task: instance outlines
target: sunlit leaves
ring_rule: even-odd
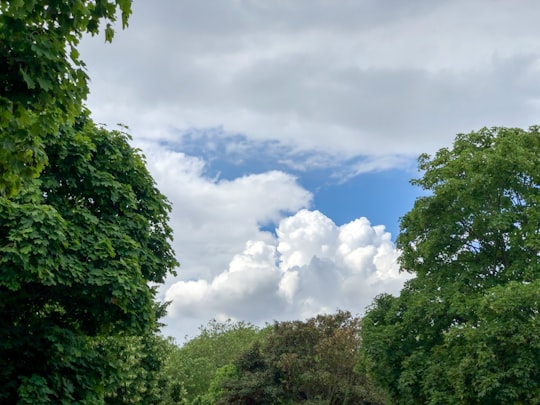
[[[171,387],[177,382],[170,380],[167,370],[166,364],[172,353],[178,349],[175,345],[168,340],[159,336],[147,334],[140,336],[124,335],[100,337],[92,340],[91,344],[94,350],[99,354],[104,365],[103,370],[103,380],[105,403],[118,404],[149,404],[161,405],[178,402],[172,400],[172,392]]]
[[[156,291],[147,284],[161,281],[176,264],[170,245],[171,230],[167,224],[169,204],[156,188],[139,153],[128,145],[125,133],[97,128],[88,118],[83,103],[88,93],[88,78],[77,48],[83,33],[98,34],[102,26],[106,42],[113,40],[116,19],[120,16],[122,27],[126,27],[131,10],[131,0],[63,0],[53,1],[31,0],[0,0],[0,387],[0,403],[102,403],[104,395],[104,373],[103,353],[96,353],[93,344],[102,335],[120,333],[148,333],[156,328],[156,313],[153,300]],[[129,345],[123,347],[127,354]]]
[[[168,368],[171,379],[177,381],[180,390],[185,392],[184,398],[191,401],[206,394],[213,379],[220,368],[229,364],[243,351],[262,337],[261,331],[250,323],[228,321],[220,322],[213,320],[205,326],[201,327],[199,335],[192,339],[179,349],[171,353]]]
[[[538,248],[540,184],[540,133],[536,127],[531,127],[529,131],[514,129],[486,129],[467,135],[458,136],[452,150],[442,149],[432,159],[425,155],[420,158],[420,168],[426,171],[423,177],[413,183],[433,191],[433,195],[419,200],[413,210],[404,216],[401,225],[402,230],[398,239],[398,245],[402,250],[401,262],[404,269],[413,271],[419,275],[432,270],[437,266],[444,267],[453,263],[476,268],[477,283],[472,282],[471,288],[490,285],[482,281],[485,277],[514,279],[516,272],[522,272],[531,267]],[[435,273],[443,277],[453,277],[442,269]]]
[[[88,376],[93,382],[83,383],[64,373],[62,359],[73,363],[74,369],[84,362],[86,337],[123,333],[131,334],[146,333],[156,328],[156,318],[153,300],[156,291],[147,282],[160,282],[177,265],[170,244],[172,230],[167,224],[170,207],[167,200],[157,189],[140,154],[127,143],[128,136],[121,132],[98,128],[87,117],[81,117],[75,127],[64,127],[59,134],[44,139],[44,149],[51,160],[38,179],[26,184],[14,198],[0,198],[0,332],[0,385],[13,387],[4,391],[7,399],[20,396],[25,388],[17,383],[27,376],[28,388],[42,386],[42,379],[35,379],[33,375],[45,378],[48,389],[53,389],[52,402],[61,396],[54,378],[63,378],[74,387],[74,398],[101,381],[98,358],[87,367],[98,375]],[[70,345],[73,340],[84,353],[78,355]],[[52,344],[51,332],[59,343]],[[74,353],[71,361],[68,353]]]
[[[382,296],[377,299],[363,321],[361,367],[399,403],[537,403],[540,388],[537,367],[540,360],[539,329],[540,231],[540,133],[538,127],[532,127],[527,131],[519,129],[494,128],[457,136],[452,149],[443,148],[433,156],[421,155],[418,165],[425,175],[412,183],[430,191],[430,195],[418,199],[413,209],[403,217],[397,243],[402,252],[400,260],[403,269],[415,273],[417,277],[407,282],[399,297]]]
[[[119,9],[123,27],[127,26],[128,17],[131,13],[131,0],[63,1],[14,1],[0,0],[0,112],[0,141],[8,146],[0,150],[0,196],[12,197],[25,182],[38,175],[48,161],[43,148],[43,138],[55,135],[62,126],[71,125],[82,110],[82,104],[88,93],[88,79],[76,48],[83,34],[87,32],[97,35],[101,22],[105,22],[105,40],[110,42],[114,34],[114,25]]]

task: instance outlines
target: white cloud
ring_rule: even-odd
[[[174,240],[173,247],[181,263],[180,276],[182,280],[195,280],[201,278],[210,278],[222,271],[237,253],[243,249],[247,240],[271,240],[269,233],[260,230],[261,226],[276,223],[285,215],[309,206],[312,195],[298,184],[295,177],[280,171],[271,171],[258,174],[252,174],[230,180],[221,180],[217,178],[210,178],[205,175],[205,162],[199,158],[183,154],[152,143],[137,143],[145,152],[149,168],[161,191],[169,198],[173,205],[170,222],[174,232]]]
[[[382,226],[371,226],[365,217],[338,227],[320,212],[300,210],[309,207],[312,196],[292,176],[280,171],[267,171],[227,180],[209,177],[203,159],[156,146],[161,139],[177,145],[182,131],[197,128],[224,128],[211,136],[244,133],[246,141],[232,141],[223,148],[240,159],[258,149],[246,147],[261,140],[278,140],[281,161],[300,171],[330,166],[340,168],[345,160],[349,167],[341,174],[345,182],[352,175],[407,166],[410,156],[448,146],[456,133],[496,125],[525,127],[536,122],[540,108],[540,26],[537,22],[540,3],[533,0],[509,2],[487,0],[442,2],[428,0],[379,2],[372,0],[275,0],[236,0],[226,1],[157,0],[136,2],[128,31],[118,32],[112,45],[103,44],[102,39],[84,39],[81,52],[91,78],[89,105],[97,122],[128,124],[137,145],[143,149],[161,191],[173,201],[172,226],[175,232],[174,248],[182,265],[178,277],[169,279],[161,292],[172,300],[169,332],[190,332],[210,318],[224,319],[229,316],[253,321],[276,318],[299,318],[339,307],[359,312],[381,291],[398,292],[405,276],[397,273],[395,247]],[[276,236],[261,230],[261,224],[280,223]]]
[[[168,288],[164,297],[172,302],[166,322],[170,325],[164,331],[179,335],[180,331],[193,335],[194,319],[202,323],[213,318],[224,319],[228,318],[244,320],[259,323],[276,319],[297,319],[309,317],[322,312],[331,312],[339,308],[361,313],[374,297],[381,292],[397,293],[408,276],[399,272],[397,262],[398,253],[383,226],[372,226],[366,218],[360,218],[338,227],[322,213],[305,209],[281,220],[275,236],[271,239],[247,241],[242,252],[235,255],[230,262],[227,269],[209,278],[196,281],[177,281]]]
[[[118,32],[112,46],[93,39],[83,41],[82,53],[92,78],[89,104],[98,121],[129,124],[138,138],[175,138],[179,129],[223,126],[226,132],[242,133],[253,139],[277,139],[294,148],[321,150],[343,156],[361,154],[372,155],[374,164],[358,168],[362,171],[400,162],[387,158],[393,155],[415,155],[449,145],[455,133],[493,125],[527,126],[536,122],[539,110],[540,88],[537,81],[540,56],[540,28],[536,20],[540,3],[530,0],[514,2],[471,1],[437,2],[429,1],[389,2],[335,0],[331,1],[263,1],[257,0],[220,2],[179,0],[157,0],[152,2],[134,2],[134,12],[127,32]],[[376,163],[382,156],[384,163]]]
[[[302,210],[294,216],[282,220],[277,230],[278,240],[277,250],[280,254],[280,267],[284,270],[308,265],[314,256],[320,259],[330,258],[334,256],[335,247],[334,246],[338,230],[334,223],[328,218],[318,211],[310,211]]]

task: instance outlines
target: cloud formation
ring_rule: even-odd
[[[300,186],[294,176],[280,171],[270,171],[257,174],[249,174],[229,180],[208,177],[205,172],[205,162],[200,158],[173,151],[153,143],[141,143],[137,145],[145,151],[149,168],[160,189],[172,201],[171,225],[174,230],[174,241],[173,246],[181,264],[181,277],[186,280],[212,277],[217,272],[221,271],[236,253],[242,250],[246,241],[254,239],[267,240],[270,236],[268,232],[260,231],[262,227],[279,221],[283,216],[309,206],[312,197],[311,193]]]
[[[536,122],[539,108],[540,28],[535,18],[540,11],[540,3],[530,0],[508,3],[483,0],[473,2],[462,0],[450,2],[416,1],[402,2],[350,1],[266,1],[256,0],[220,2],[179,0],[158,0],[151,2],[135,2],[129,29],[118,34],[111,46],[94,39],[84,40],[82,52],[92,78],[90,106],[98,120],[113,123],[120,121],[131,126],[136,137],[171,139],[178,137],[178,130],[222,126],[227,133],[240,133],[257,140],[278,140],[290,148],[330,152],[339,156],[369,155],[375,158],[398,154],[416,155],[448,145],[457,132],[466,132],[485,126],[527,126]]]
[[[91,92],[88,104],[97,122],[128,124],[137,146],[143,149],[160,189],[174,202],[171,223],[175,233],[174,247],[182,265],[178,277],[168,279],[161,295],[172,300],[168,332],[177,336],[190,332],[210,318],[231,317],[255,321],[299,318],[339,307],[361,312],[379,291],[398,292],[405,276],[397,273],[396,250],[384,228],[361,218],[339,226],[320,212],[310,210],[313,197],[291,173],[309,172],[312,192],[317,193],[316,176],[331,167],[335,182],[346,182],[356,175],[409,167],[410,158],[449,145],[456,133],[497,125],[525,127],[537,123],[540,107],[540,26],[537,21],[540,5],[538,1],[496,2],[486,0],[442,2],[426,0],[380,2],[373,0],[222,1],[157,0],[150,2],[135,2],[129,29],[118,33],[111,46],[90,37],[82,42],[81,57],[87,62]],[[243,162],[222,179],[219,167]],[[250,162],[271,156],[270,162],[250,166]],[[368,197],[382,190],[360,190]],[[194,141],[187,134],[203,134]],[[278,225],[275,234],[266,230]],[[213,158],[218,165],[209,170]]]
[[[383,226],[373,226],[363,217],[338,227],[327,217],[320,212],[303,209],[291,216],[282,219],[273,238],[264,240],[251,240],[246,243],[244,249],[233,257],[227,268],[210,278],[174,282],[167,290],[165,296],[171,303],[167,320],[169,331],[192,329],[194,320],[225,319],[229,318],[261,323],[265,321],[289,319],[302,319],[324,312],[332,312],[339,308],[361,313],[376,295],[383,292],[397,293],[408,276],[398,271],[397,259],[398,253]]]

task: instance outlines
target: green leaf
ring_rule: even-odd
[[[423,177],[412,182],[429,191],[429,195],[418,199],[412,210],[402,218],[397,244],[401,251],[400,261],[402,268],[416,275],[402,290],[398,298],[383,296],[377,299],[363,321],[361,364],[375,382],[385,389],[395,403],[537,403],[540,381],[536,365],[540,359],[540,348],[533,344],[540,332],[536,319],[540,309],[538,296],[540,275],[539,202],[540,176],[540,133],[538,127],[530,127],[528,131],[514,128],[484,128],[479,131],[457,136],[452,149],[442,148],[434,156],[420,155],[419,168],[424,171]]]
[[[40,77],[38,77],[37,80],[39,84],[40,87],[45,91],[49,91],[53,89],[53,83],[48,79]]]
[[[129,146],[124,135],[97,128],[88,118],[82,116],[77,129],[64,127],[59,135],[43,139],[43,145],[50,162],[39,177],[21,189],[15,198],[0,198],[0,286],[0,318],[0,367],[0,386],[19,387],[22,377],[41,376],[54,393],[55,398],[62,398],[69,402],[71,397],[94,397],[99,391],[103,364],[93,358],[78,339],[103,334],[144,334],[156,329],[156,313],[153,301],[155,292],[147,282],[160,282],[177,264],[170,244],[171,228],[166,224],[170,207],[165,197],[160,194],[136,151]],[[0,394],[0,402],[12,403],[17,394],[12,389]],[[70,334],[75,348],[56,334]],[[16,357],[22,361],[9,366],[1,361]],[[50,346],[53,341],[62,341],[62,346]],[[91,364],[82,366],[88,360]]]
[[[20,68],[19,70],[29,90],[30,89],[34,89],[35,87],[35,83],[33,79],[29,76],[25,70],[26,69]]]
[[[106,28],[105,29],[105,41],[108,42],[112,42],[112,40],[114,36],[114,30],[110,24],[107,24]]]

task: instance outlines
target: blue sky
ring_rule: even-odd
[[[176,277],[169,276],[158,297],[171,302],[164,332],[180,340],[211,319],[240,319],[260,324],[275,319],[299,319],[342,308],[360,314],[378,293],[398,294],[408,275],[399,271],[395,242],[400,217],[410,209],[421,191],[408,183],[417,176],[416,156],[450,146],[456,134],[493,126],[526,127],[537,124],[540,111],[540,27],[537,21],[540,3],[532,0],[509,2],[488,0],[440,2],[430,0],[398,1],[299,0],[283,1],[251,0],[221,1],[159,0],[134,3],[128,30],[118,30],[112,44],[103,44],[103,38],[84,38],[80,47],[91,79],[88,105],[95,120],[113,127],[119,122],[129,126],[134,145],[142,150],[159,188],[172,201],[171,224],[175,233],[174,248],[181,266]]]
[[[314,195],[310,208],[320,211],[331,219],[339,226],[347,223],[361,216],[368,217],[373,224],[383,224],[395,240],[399,231],[399,218],[412,208],[415,199],[422,194],[422,190],[410,184],[410,180],[420,175],[414,158],[405,159],[400,167],[356,174],[357,166],[370,157],[356,156],[348,159],[338,160],[319,152],[309,151],[291,153],[286,146],[274,140],[270,141],[252,142],[244,135],[224,133],[223,128],[189,130],[178,134],[177,140],[161,142],[169,149],[200,157],[206,161],[205,175],[209,177],[230,180],[252,173],[261,173],[272,170],[281,170],[292,174],[298,178],[299,184]],[[263,224],[263,229],[274,231],[277,223]],[[309,162],[315,162],[311,167]]]

